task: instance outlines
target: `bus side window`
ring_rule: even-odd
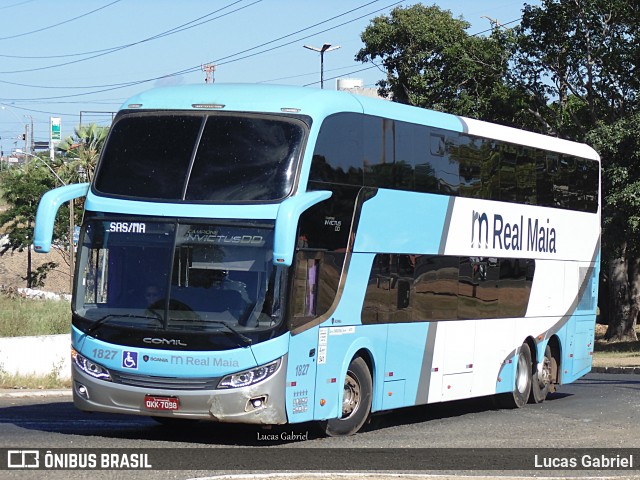
[[[483,159],[481,149],[483,142],[479,139],[474,139],[468,136],[461,135],[459,139],[459,143],[453,148],[452,155],[459,163],[460,167],[460,195],[469,198],[482,198],[482,176]]]
[[[434,167],[437,184],[437,192],[446,195],[458,195],[460,183],[459,172],[459,162],[456,156],[451,154],[455,149],[458,142],[457,134],[453,132],[447,132],[447,134],[436,132],[432,132],[430,138],[430,157]]]
[[[324,120],[320,130],[314,151],[310,175],[310,181],[335,183],[350,185],[362,185],[363,179],[363,169],[362,160],[363,156],[362,129],[363,116],[351,113],[343,113],[330,116]]]
[[[292,313],[294,317],[306,317],[315,316],[316,312],[317,296],[317,288],[319,264],[319,259],[306,252],[299,252],[295,264],[292,303]]]
[[[297,252],[293,270],[294,276],[292,284],[292,294],[290,308],[290,318],[291,328],[297,328],[326,313],[333,305],[338,290],[339,280],[344,259],[344,253],[301,249]]]

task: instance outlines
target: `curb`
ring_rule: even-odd
[[[591,367],[591,373],[596,373],[617,374],[640,374],[640,367]]]
[[[71,389],[44,390],[20,389],[8,389],[4,390],[0,389],[0,398],[23,398],[46,397],[61,397],[72,396],[72,392]]]

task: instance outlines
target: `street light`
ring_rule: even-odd
[[[339,49],[341,46],[330,46],[332,44],[324,43],[322,47],[316,47],[305,45],[303,47],[320,53],[321,64],[320,77],[321,89],[323,89],[323,61],[324,53],[327,52]]]

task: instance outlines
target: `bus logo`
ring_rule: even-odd
[[[481,214],[474,210],[472,213],[472,215],[471,247],[482,248],[482,243],[483,231],[484,233],[484,248],[488,248],[488,236],[489,232],[488,217],[486,213]],[[475,242],[476,236],[476,225],[477,227],[477,246]]]

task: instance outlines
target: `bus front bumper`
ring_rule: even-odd
[[[233,423],[262,424],[266,425],[283,424],[287,422],[285,403],[286,367],[286,354],[277,371],[270,377],[254,385],[238,388],[202,390],[161,389],[126,385],[94,378],[83,372],[74,364],[72,368],[74,406],[84,411],[102,412],[213,421]],[[145,396],[177,399],[178,410],[161,410],[146,408]]]

